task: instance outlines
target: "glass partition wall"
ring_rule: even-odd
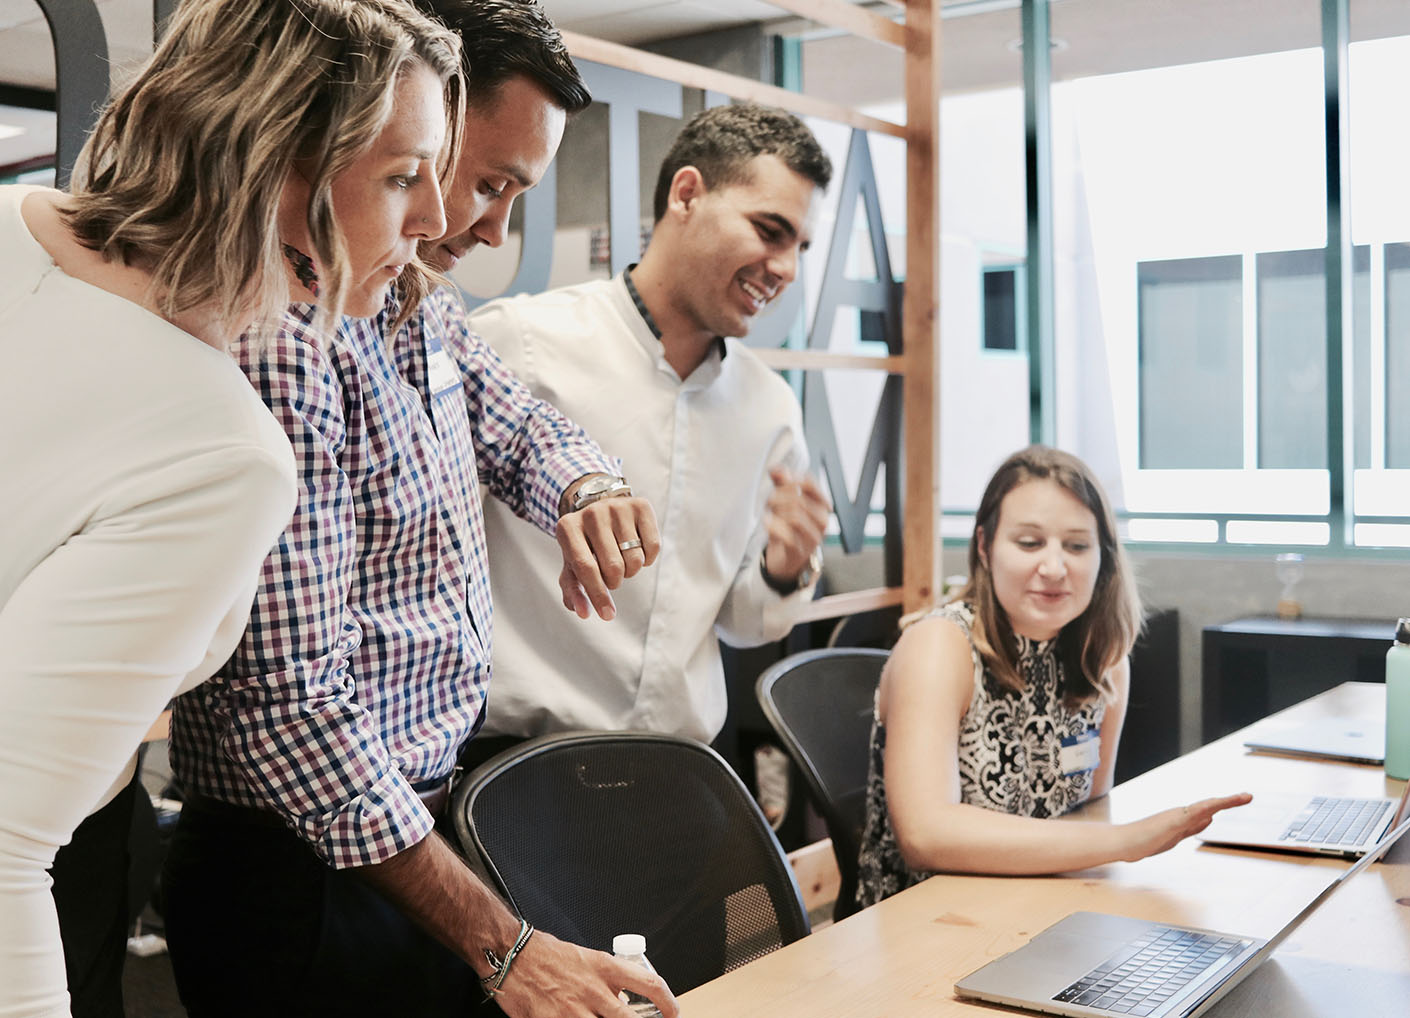
[[[1397,0],[955,0],[942,7],[941,474],[947,536],[967,536],[982,486],[1000,457],[1031,439],[1056,443],[1089,461],[1114,497],[1127,538],[1160,546],[1279,546],[1291,550],[1410,547],[1410,323],[1410,208],[1402,181],[1410,144],[1400,111],[1410,90],[1410,5]],[[803,36],[800,60],[810,91],[827,80],[839,91],[873,88],[874,110],[899,115],[899,60],[890,80],[870,54],[837,51],[830,39]],[[902,168],[874,151],[882,208],[903,192]],[[1023,39],[1036,22],[1047,42],[1047,61],[1028,59]],[[839,375],[829,383],[867,403],[866,382]],[[1044,98],[1025,107],[1025,72]],[[904,225],[887,219],[891,244]]]

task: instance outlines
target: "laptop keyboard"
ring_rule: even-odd
[[[1306,809],[1295,818],[1278,840],[1286,842],[1317,844],[1326,843],[1359,846],[1366,842],[1387,806],[1383,800],[1322,797],[1314,797]]]
[[[1054,996],[1052,1000],[1104,1009],[1116,1013],[1140,1017],[1151,1015],[1172,997],[1178,995],[1216,963],[1251,943],[1242,939],[1164,927],[1153,927],[1105,962]]]

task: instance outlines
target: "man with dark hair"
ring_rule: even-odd
[[[510,209],[517,196],[536,184],[557,148],[566,118],[590,105],[590,95],[555,26],[538,3],[525,0],[415,0],[422,9],[437,16],[461,33],[467,81],[467,117],[457,169],[446,195],[447,234],[423,250],[423,256],[440,271],[448,273],[465,253],[480,242],[495,247],[504,241]],[[533,156],[547,151],[549,158],[535,167]]]
[[[395,300],[375,319],[344,319],[326,346],[309,330],[310,306],[295,303],[263,356],[246,343],[238,362],[290,437],[301,483],[296,514],[265,564],[250,621],[237,652],[209,684],[176,702],[171,759],[186,800],[166,867],[167,929],[178,986],[191,1018],[272,1015],[462,1017],[490,993],[512,1018],[626,1014],[617,992],[627,986],[654,998],[670,1018],[679,1012],[662,980],[612,957],[557,940],[522,923],[432,829],[446,818],[450,776],[460,751],[480,726],[490,674],[491,608],[479,485],[539,531],[538,540],[561,556],[556,595],[579,612],[612,617],[612,590],[654,559],[659,544],[652,508],[620,479],[620,465],[563,415],[531,394],[468,328],[459,297],[443,288],[423,301],[399,330]],[[417,0],[462,34],[470,87],[462,151],[445,199],[447,235],[423,247],[422,256],[445,269],[471,245],[501,243],[512,201],[542,177],[559,145],[567,113],[588,103],[588,95],[552,24],[534,0]],[[642,549],[624,563],[619,543]]]
[[[664,550],[649,579],[617,594],[619,620],[611,626],[558,617],[551,595],[537,589],[555,568],[527,527],[497,507],[485,507],[494,596],[504,611],[494,656],[495,686],[484,735],[470,748],[475,760],[518,739],[566,729],[639,729],[713,740],[726,718],[727,697],[717,637],[738,645],[755,645],[784,636],[813,592],[830,504],[807,470],[800,411],[789,385],[733,337],[746,336],[755,316],[793,281],[809,237],[814,201],[831,176],[831,164],[806,126],[789,113],[752,104],[710,108],[689,121],[665,159],[656,191],[654,231],[640,262],[615,278],[490,303],[472,313],[472,324],[531,388],[580,422],[612,453],[660,513]]]

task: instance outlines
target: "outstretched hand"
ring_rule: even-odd
[[[1246,792],[1233,795],[1204,799],[1186,806],[1170,809],[1125,826],[1132,833],[1131,851],[1123,857],[1128,861],[1134,861],[1169,850],[1181,841],[1206,829],[1215,815],[1222,810],[1242,806],[1252,801],[1252,796]]]
[[[594,609],[603,620],[615,618],[615,605],[610,592],[656,560],[660,547],[660,537],[654,510],[645,498],[629,496],[604,498],[559,518],[555,533],[564,559],[559,581],[564,607],[586,620]]]
[[[660,1009],[663,1018],[679,1018],[680,1009],[672,993],[659,976],[613,956],[562,941],[537,930],[515,959],[511,971],[494,999],[509,1018],[634,1018],[633,1013],[617,995],[624,988],[647,997]]]

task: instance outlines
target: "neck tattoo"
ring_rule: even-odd
[[[300,283],[316,298],[320,295],[318,276],[311,257],[285,242],[282,247],[285,256]]]

